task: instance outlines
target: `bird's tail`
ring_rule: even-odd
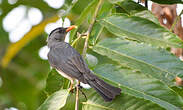
[[[105,101],[111,101],[118,95],[120,95],[121,91],[121,89],[113,86],[105,82],[92,73],[88,74],[84,74],[84,78],[86,83],[87,83],[93,88],[98,92],[96,93],[98,93],[102,96]]]

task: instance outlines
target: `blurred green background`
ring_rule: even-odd
[[[46,96],[44,92],[45,85],[46,79],[50,69],[48,62],[46,59],[46,53],[48,50],[46,46],[46,40],[49,32],[58,26],[62,26],[66,27],[70,25],[70,24],[74,24],[74,20],[78,17],[87,4],[91,2],[91,0],[82,0],[78,1],[66,0],[0,0],[0,58],[1,62],[0,71],[0,110],[8,109],[13,110],[17,108],[20,110],[34,110],[45,100]],[[59,16],[63,16],[64,13],[69,18],[61,19],[60,20]]]

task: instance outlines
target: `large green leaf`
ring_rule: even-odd
[[[110,64],[106,64],[104,65],[100,65],[93,71],[104,78],[109,81],[121,87],[122,91],[123,92],[136,97],[145,99],[157,104],[162,107],[168,110],[183,110],[181,109],[183,106],[183,99],[172,90],[166,85],[160,81],[154,78],[150,77],[147,76],[139,72],[138,72],[128,69],[119,66],[115,66]]]
[[[183,73],[183,63],[177,58],[176,57],[165,50],[160,48],[158,49],[154,47],[148,45],[142,44],[138,44],[134,42],[129,42],[124,40],[118,39],[106,39],[96,45],[93,49],[96,52],[102,55],[104,55],[112,59],[113,60],[118,62],[122,64],[125,64],[130,67],[141,71],[142,73],[146,74],[163,81],[164,82],[170,85],[172,85],[172,81],[176,76],[177,75]]]
[[[163,27],[149,20],[139,17],[133,16],[129,16],[125,14],[116,15],[113,15],[102,20],[100,20],[100,23],[106,27],[110,32],[120,37],[125,37],[123,36],[124,34],[129,38],[134,39],[139,41],[144,42],[158,46],[165,47],[169,47],[169,46],[173,47],[177,47],[182,48],[183,46],[183,42],[174,34],[169,31]]]
[[[98,94],[94,93],[88,98],[90,99],[86,102],[83,102],[83,106],[82,110],[165,110],[159,106],[158,105],[153,103],[149,101],[134,97],[126,94],[122,94],[115,99],[113,100],[115,101],[109,102],[105,102]]]
[[[40,110],[58,110],[63,107],[64,107],[64,106],[66,103],[67,98],[69,94],[69,91],[67,90],[61,89],[63,90],[60,90],[56,92],[47,98],[43,104],[37,109]]]

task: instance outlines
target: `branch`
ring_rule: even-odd
[[[82,52],[84,58],[86,55],[87,50],[88,42],[90,35],[91,32],[94,24],[96,20],[97,14],[103,1],[104,0],[99,0],[99,2],[96,7],[96,10],[95,10],[93,18],[90,25],[89,25],[88,29],[86,33],[87,34],[84,46],[83,53]]]
[[[180,15],[176,17],[176,19],[172,25],[170,29],[171,33],[172,32],[175,26],[180,19],[182,14],[183,14],[183,9],[180,14],[178,14]]]

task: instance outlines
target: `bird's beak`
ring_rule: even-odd
[[[69,27],[66,29],[66,32],[68,32],[72,30],[73,29],[77,28],[77,26],[75,25],[73,25]]]

